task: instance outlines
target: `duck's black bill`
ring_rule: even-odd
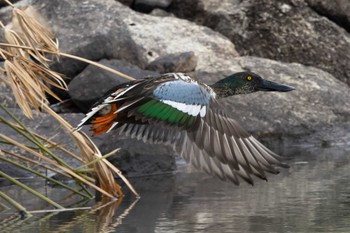
[[[283,92],[287,92],[291,91],[295,89],[294,87],[282,84],[277,83],[275,82],[264,80],[263,81],[259,87],[258,86],[259,91],[274,91]]]

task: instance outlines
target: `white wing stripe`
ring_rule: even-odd
[[[175,108],[185,113],[188,113],[189,115],[196,116],[201,115],[199,116],[204,117],[206,114],[206,106],[197,105],[193,105],[182,103],[177,102],[170,100],[162,100],[160,101]]]

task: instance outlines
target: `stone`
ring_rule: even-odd
[[[70,99],[66,99],[66,100],[61,101],[54,104],[51,104],[50,107],[53,111],[59,114],[68,113],[79,113],[83,110],[80,110],[74,102]]]
[[[13,95],[11,87],[5,83],[6,82],[1,81],[1,78],[6,78],[4,77],[0,77],[0,93],[1,93],[0,98],[0,102],[3,106],[11,108],[17,107],[16,100],[15,101],[15,96]],[[3,66],[2,64],[1,67]]]
[[[170,146],[158,144],[150,144],[144,143],[135,139],[131,139],[112,131],[110,133],[94,137],[93,140],[100,149],[103,154],[105,154],[117,148],[122,148],[116,155],[110,157],[109,160],[116,166],[128,177],[133,177],[163,174],[173,172],[176,168],[175,160],[176,154]]]
[[[4,162],[0,162],[0,171],[4,173],[5,173],[13,178],[19,179],[21,180],[25,179],[29,179],[33,178],[33,174],[29,172],[19,168],[16,166],[9,163]],[[0,186],[9,185],[13,183],[7,180],[3,177],[0,177]]]
[[[146,59],[148,64],[159,57],[175,53],[180,53],[192,51],[198,58],[196,69],[209,72],[215,72],[219,64],[226,65],[230,64],[230,60],[238,56],[238,54],[233,43],[219,33],[215,32],[207,27],[197,25],[189,21],[171,17],[160,17],[149,15],[141,14],[133,11],[128,8],[119,8],[119,14],[123,21],[128,26],[128,30],[132,38],[138,46],[138,54]]]
[[[198,58],[197,58],[193,52],[186,52],[182,53],[179,53],[166,55],[158,58],[154,60],[154,61],[147,65],[147,69],[156,71],[159,73],[184,72],[182,73],[190,72],[194,71],[197,65]]]
[[[221,33],[232,41],[240,55],[244,56],[248,55],[269,58],[275,60],[286,62],[296,62],[309,66],[313,66],[325,70],[341,81],[350,84],[350,74],[349,70],[350,56],[350,36],[345,30],[326,18],[321,16],[309,7],[304,0],[279,2],[272,0],[248,0],[244,1],[234,0],[213,1],[197,0],[174,0],[172,5],[169,11],[180,17],[186,18],[199,24],[207,26],[216,31]]]
[[[69,95],[71,99],[79,109],[83,112],[87,112],[92,106],[95,103],[103,97],[105,93],[112,89],[116,86],[124,82],[131,81],[112,73],[104,70],[90,64],[86,69],[78,75],[70,82],[68,87],[69,91]],[[100,63],[121,72],[134,78],[142,78],[148,76],[157,76],[158,72],[143,70],[136,66],[121,60],[102,60],[98,63]]]
[[[150,15],[161,17],[173,17],[174,15],[164,10],[157,8],[155,9],[153,9],[150,13]]]
[[[135,0],[132,5],[132,9],[133,9],[140,12],[149,13],[153,10],[157,8],[166,9],[171,4],[172,0]]]
[[[337,24],[342,27],[349,32],[350,32],[350,1],[346,0],[336,0],[332,1],[320,0],[306,0],[310,8],[311,8],[319,14],[326,17]]]
[[[131,7],[134,1],[135,0],[118,0],[119,2],[129,7]]]

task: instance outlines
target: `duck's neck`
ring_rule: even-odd
[[[239,94],[238,92],[237,94],[237,89],[231,86],[226,83],[218,82],[211,85],[209,86],[213,89],[217,96],[217,98],[225,98],[234,95]]]

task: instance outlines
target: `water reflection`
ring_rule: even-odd
[[[254,187],[244,184],[238,187],[217,180],[192,170],[188,167],[182,168],[180,172],[174,175],[148,177],[131,181],[142,197],[136,204],[131,192],[120,203],[98,208],[93,211],[83,210],[43,216],[37,216],[16,228],[20,232],[50,232],[54,229],[58,232],[191,232],[309,232],[350,232],[350,149],[328,148],[323,150],[303,149],[304,154],[302,156],[299,149],[289,150],[291,169],[282,171],[278,176],[270,176],[269,182],[257,181]]]
[[[134,218],[131,213],[128,219],[114,232],[129,232],[127,226],[133,226],[134,232],[142,232],[143,226],[149,226],[151,220],[143,221],[141,216],[146,216],[151,212],[158,215],[155,222],[155,228],[147,228],[147,232],[272,232],[350,232],[350,198],[350,150],[336,150],[332,148],[318,150],[310,149],[304,151],[306,155],[300,155],[300,150],[290,151],[294,158],[289,161],[292,166],[288,171],[283,171],[279,176],[270,176],[269,183],[257,182],[254,187],[244,184],[239,187],[235,187],[228,183],[224,183],[206,176],[201,173],[194,172],[188,168],[175,176],[174,185],[170,191],[173,195],[168,208],[158,210],[145,208],[139,202],[136,209],[141,213],[137,218],[139,222],[134,222]],[[160,189],[161,192],[152,194],[151,199],[156,201],[169,193]],[[148,193],[147,189],[140,191],[142,196]],[[158,182],[166,183],[167,179]]]

